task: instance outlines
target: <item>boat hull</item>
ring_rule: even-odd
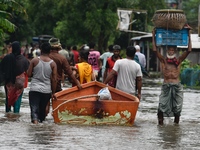
[[[83,89],[79,91],[76,87],[64,90],[55,94],[56,100],[52,100],[52,113],[55,123],[66,124],[74,124],[97,125],[129,125],[129,126],[133,125],[138,108],[139,102],[138,98],[134,96],[121,91],[111,87],[108,87],[112,97],[112,100],[99,100],[99,97],[96,95],[100,89],[104,88],[106,85],[96,81],[84,84],[83,85]]]

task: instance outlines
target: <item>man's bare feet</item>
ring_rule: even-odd
[[[33,124],[38,124],[38,122],[39,121],[35,120],[34,119]]]

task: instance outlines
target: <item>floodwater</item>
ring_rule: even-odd
[[[157,126],[157,112],[158,100],[161,84],[155,84],[156,81],[148,80],[147,79],[142,90],[142,97],[136,117],[134,125],[130,127],[126,126],[105,126],[59,125],[54,123],[51,114],[48,115],[45,122],[37,125],[32,124],[30,121],[30,110],[28,100],[28,87],[24,92],[20,114],[16,115],[12,113],[5,113],[4,98],[4,88],[0,86],[0,150],[21,150],[25,149],[48,150],[54,149],[63,150],[133,150],[160,150],[164,149],[187,150],[195,150],[200,149],[200,143],[199,139],[200,131],[200,112],[199,114],[200,106],[200,91],[188,89],[184,89],[184,101],[182,114],[179,125],[173,125],[173,118],[165,118],[163,126]],[[156,82],[162,82],[162,79],[157,79]]]

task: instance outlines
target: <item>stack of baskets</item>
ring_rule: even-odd
[[[186,46],[188,45],[188,29],[184,28],[184,26],[186,23],[186,17],[182,10],[164,9],[162,10],[160,10],[156,11],[152,19],[153,22],[155,27],[156,27],[156,45],[158,46],[167,45]]]

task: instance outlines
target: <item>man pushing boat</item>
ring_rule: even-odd
[[[136,62],[135,63],[134,58],[136,50],[134,46],[128,46],[126,49],[126,58],[122,59],[118,59],[115,63],[113,68],[103,83],[106,84],[111,80],[112,80],[115,75],[117,75],[117,77],[116,88],[132,95],[137,95],[137,96],[140,101],[141,97],[142,78],[142,73],[140,65]],[[136,90],[137,88],[137,92]]]

